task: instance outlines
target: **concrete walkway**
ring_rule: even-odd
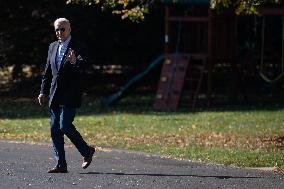
[[[235,188],[242,189],[284,189],[284,174],[275,174],[270,171],[264,171],[249,169],[242,169],[218,165],[208,164],[186,161],[181,161],[153,156],[144,153],[130,152],[122,150],[108,149],[99,150],[96,154],[96,158],[87,170],[81,169],[81,163],[82,159],[79,153],[73,146],[66,146],[66,154],[69,173],[63,174],[49,174],[45,172],[54,166],[54,162],[51,156],[51,146],[46,144],[38,145],[8,142],[0,142],[0,189],[28,188],[43,189],[47,188],[58,189],[70,189],[74,188],[79,189],[99,188],[106,189],[118,188],[125,189],[131,188],[152,189],[180,189],[184,188],[191,189],[213,189],[218,188],[231,189]]]

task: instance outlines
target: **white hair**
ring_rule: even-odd
[[[54,21],[54,26],[58,23],[63,23],[67,25],[69,27],[70,27],[70,23],[68,19],[64,18],[59,18]]]

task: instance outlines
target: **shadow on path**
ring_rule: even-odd
[[[86,174],[103,175],[114,175],[131,176],[155,176],[162,177],[166,176],[171,177],[193,177],[208,178],[225,179],[240,179],[238,178],[252,179],[261,178],[259,177],[243,177],[225,176],[208,176],[202,175],[178,174],[162,174],[140,173],[113,173],[95,172],[89,172],[85,173],[79,173],[82,174]]]

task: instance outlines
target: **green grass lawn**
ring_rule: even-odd
[[[284,107],[276,105],[242,107],[233,109],[215,109],[191,111],[180,110],[176,112],[160,112],[152,109],[152,98],[126,98],[114,107],[105,109],[101,109],[96,101],[92,99],[86,99],[81,109],[79,109],[75,120],[75,124],[85,139],[90,143],[97,146],[123,148],[133,150],[137,150],[179,158],[208,162],[219,163],[244,167],[253,167],[274,166],[284,169],[284,152],[283,148],[284,134]],[[0,138],[3,140],[14,140],[40,142],[50,142],[49,125],[49,117],[48,108],[37,105],[36,99],[18,98],[1,98],[0,105]]]

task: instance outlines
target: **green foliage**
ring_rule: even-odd
[[[103,10],[111,10],[113,14],[121,15],[121,18],[124,19],[128,18],[132,21],[137,22],[143,21],[145,18],[145,14],[149,13],[149,9],[153,3],[160,2],[157,0],[115,0],[67,0],[67,4],[71,3],[89,5],[95,4],[99,4]],[[231,0],[210,0],[211,8],[220,10],[230,8],[235,10],[236,14],[242,14],[240,13],[249,14],[258,14],[258,7],[269,4],[279,4],[281,0],[237,0],[239,1]],[[175,0],[171,0],[173,4],[180,2]],[[187,1],[181,1],[185,3]]]
[[[142,1],[134,0],[116,0],[118,1],[110,0],[69,0],[65,3],[69,4],[72,3],[77,4],[90,5],[95,4],[99,4],[104,12],[106,10],[111,10],[113,14],[121,15],[122,20],[123,19],[127,18],[134,22],[144,21],[144,15],[148,13],[148,9],[150,5],[155,1],[151,0],[146,0]]]
[[[280,0],[237,0],[239,1],[231,0],[212,0],[211,3],[212,8],[221,9],[228,8],[232,8],[235,10],[236,14],[242,14],[240,13],[247,14],[258,14],[258,8],[260,8],[262,6],[272,4],[279,4],[280,2]]]

